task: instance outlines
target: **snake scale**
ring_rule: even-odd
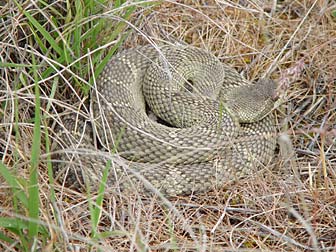
[[[273,81],[265,79],[253,84],[245,79],[232,68],[222,63],[212,54],[200,49],[189,46],[162,46],[158,48],[151,46],[144,46],[124,51],[115,55],[105,67],[96,82],[91,94],[91,119],[81,114],[71,114],[65,117],[60,125],[56,127],[57,137],[53,145],[54,155],[54,172],[58,179],[71,186],[97,187],[102,179],[105,171],[109,171],[107,178],[107,187],[127,189],[145,188],[147,191],[154,188],[167,196],[188,194],[207,191],[222,185],[226,182],[248,176],[254,173],[262,166],[268,163],[273,156],[276,144],[274,134],[276,130],[272,111],[276,97],[276,85]]]

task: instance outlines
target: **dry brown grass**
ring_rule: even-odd
[[[44,249],[56,248],[60,251],[70,250],[69,244],[87,252],[91,243],[93,251],[182,251],[336,251],[336,125],[336,3],[332,1],[277,1],[251,1],[166,1],[155,7],[139,7],[130,20],[132,32],[123,47],[128,48],[152,41],[156,43],[189,44],[210,50],[222,60],[233,66],[251,81],[267,75],[279,81],[284,89],[282,106],[277,110],[280,133],[282,139],[280,148],[285,154],[274,161],[274,167],[267,167],[262,173],[208,193],[195,196],[175,198],[163,203],[159,198],[113,193],[106,195],[97,232],[105,233],[106,237],[92,239],[88,196],[56,185],[57,204],[51,205],[49,198],[50,188],[45,163],[41,163],[40,180],[41,202],[41,217],[52,233],[50,243]],[[31,147],[33,106],[31,87],[19,91],[20,139],[2,137],[2,148],[8,146],[9,150],[2,161],[11,166],[16,159],[19,163],[20,173],[24,178]],[[50,113],[57,118],[57,107],[64,103],[73,108],[80,101],[70,88],[57,89],[56,99]],[[1,215],[7,215],[11,210],[11,199],[7,186],[1,183]],[[1,84],[18,77],[19,73],[7,69],[2,76]],[[2,50],[16,50],[3,40]],[[17,159],[11,158],[12,148],[17,148],[19,155]],[[11,251],[8,244],[1,242],[0,246]],[[5,115],[11,117],[11,111],[7,108]],[[8,121],[5,117],[1,120],[3,126]],[[18,55],[25,57],[22,50]],[[50,87],[43,87],[45,93]],[[42,93],[47,101],[49,96]]]

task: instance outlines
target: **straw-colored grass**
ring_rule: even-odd
[[[296,1],[167,1],[111,1],[105,6],[98,4],[106,1],[23,1],[0,1],[0,158],[0,251],[336,251],[336,17],[336,1],[318,0]],[[88,90],[114,51],[149,43],[189,44],[209,50],[226,63],[231,65],[247,78],[253,80],[267,76],[278,81],[282,89],[282,105],[276,110],[279,129],[279,150],[273,165],[250,177],[204,194],[163,200],[156,196],[152,197],[107,190],[102,201],[96,194],[71,190],[53,181],[49,149],[55,138],[53,131],[55,124],[62,124],[60,115],[70,111],[76,112],[82,107],[81,115],[88,115]]]

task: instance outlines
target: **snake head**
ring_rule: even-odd
[[[252,123],[258,121],[262,119],[267,115],[273,111],[274,105],[278,98],[277,88],[278,86],[274,81],[267,79],[263,79],[251,85],[235,87],[229,90],[224,96],[224,100],[225,106],[232,116],[241,123]]]

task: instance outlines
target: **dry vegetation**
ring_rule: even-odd
[[[52,132],[52,120],[66,108],[76,109],[84,96],[72,73],[58,70],[53,76],[40,82],[42,139],[39,171],[40,219],[50,236],[42,243],[40,236],[36,236],[36,245],[46,251],[70,251],[76,248],[80,251],[139,251],[336,251],[336,78],[336,1],[319,0],[277,1],[222,0],[217,1],[164,1],[158,5],[138,4],[128,22],[128,26],[109,45],[114,45],[126,32],[131,31],[121,49],[149,43],[189,44],[210,50],[224,62],[230,64],[250,80],[270,76],[281,83],[285,90],[282,105],[277,111],[281,143],[279,148],[283,154],[274,159],[274,167],[268,167],[261,173],[206,194],[171,199],[165,202],[156,197],[145,197],[137,194],[127,195],[114,192],[106,194],[95,238],[88,194],[72,191],[55,183],[56,197],[54,202],[50,196],[52,187],[49,180],[46,162],[47,158],[45,128]],[[0,48],[2,62],[22,64],[20,68],[16,66],[1,66],[0,113],[0,152],[4,164],[8,167],[15,167],[23,190],[28,190],[23,179],[28,179],[34,122],[34,79],[28,70],[34,52],[39,75],[49,62],[41,56],[38,41],[31,39],[32,35],[27,25],[27,19],[14,4],[6,3],[0,11],[1,15],[14,17],[8,22],[2,21]],[[13,191],[0,176],[0,217],[15,216],[20,219],[27,215],[25,211],[13,211]],[[52,8],[58,8],[65,16],[64,1],[48,1],[53,4],[38,10],[38,5],[25,5],[46,19],[45,28],[54,31],[51,19]],[[111,18],[110,27],[114,27],[120,22],[118,18],[127,8],[111,11],[107,8],[99,18]],[[15,245],[0,239],[0,247],[4,251],[16,251]],[[0,226],[0,232],[19,242],[20,236]],[[96,39],[97,43],[105,43],[104,38],[109,28]],[[90,69],[89,60],[84,56],[82,68]],[[66,27],[59,26],[57,31],[61,36]],[[89,70],[87,76],[82,76],[85,81],[92,77]],[[52,90],[54,81],[58,83],[56,89]],[[85,55],[87,50],[77,57]]]

